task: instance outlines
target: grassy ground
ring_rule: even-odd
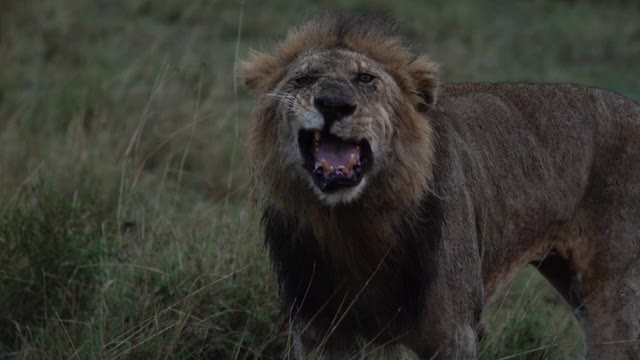
[[[243,359],[287,357],[290,341],[287,324],[279,317],[275,285],[259,235],[254,209],[247,199],[247,167],[244,141],[250,98],[234,78],[234,63],[252,47],[267,48],[303,15],[335,5],[329,1],[220,1],[134,0],[98,1],[62,0],[39,2],[4,0],[0,4],[0,304],[0,358],[132,358],[190,358]],[[569,81],[610,88],[640,100],[640,8],[631,1],[443,1],[402,2],[341,0],[338,9],[387,11],[402,21],[401,28],[422,52],[426,50],[442,63],[446,81]],[[483,359],[573,359],[582,356],[580,333],[568,308],[532,269],[523,272],[486,314],[492,333],[481,345]]]

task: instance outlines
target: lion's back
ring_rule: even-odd
[[[439,106],[459,128],[474,132],[484,133],[488,136],[499,136],[507,140],[519,141],[523,138],[534,138],[537,145],[558,146],[570,139],[579,139],[576,145],[583,143],[581,147],[590,145],[601,151],[624,144],[635,144],[640,137],[640,103],[609,90],[573,84],[486,83],[461,83],[443,85]]]
[[[478,195],[488,201],[495,201],[497,193],[507,204],[516,199],[526,199],[529,214],[539,214],[560,219],[568,217],[585,198],[594,203],[615,201],[628,202],[630,197],[640,203],[640,104],[619,94],[603,89],[571,84],[463,83],[442,86],[438,108],[451,131],[455,132],[459,143],[455,145],[465,153],[467,172],[472,173],[478,188],[488,189],[485,194]],[[524,209],[512,209],[515,213]]]

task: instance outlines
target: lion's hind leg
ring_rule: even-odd
[[[574,314],[583,328],[588,360],[640,360],[640,219],[636,222],[620,222],[610,225],[603,221],[599,229],[591,228],[589,233],[592,237],[569,243],[564,243],[565,247],[560,251],[553,248],[543,260],[531,262],[558,291],[572,308]]]
[[[586,301],[585,306],[587,311],[581,321],[585,334],[585,342],[587,353],[587,359],[606,359],[625,360],[640,359],[640,259],[636,259],[621,276],[604,284],[602,290],[596,290]]]
[[[616,207],[617,211],[606,216],[591,217],[589,222],[582,222],[591,225],[591,229],[585,231],[584,235],[589,236],[591,240],[582,244],[582,255],[577,277],[584,309],[578,317],[584,330],[587,359],[596,359],[635,360],[640,359],[640,202],[632,199],[640,199],[640,196],[633,196],[629,193],[626,197],[621,197]]]

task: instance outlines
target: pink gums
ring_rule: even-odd
[[[325,175],[335,172],[344,174],[350,176],[353,174],[353,165],[360,163],[360,155],[356,144],[330,137],[325,137],[319,142],[318,151],[315,152],[315,168],[322,167],[322,160],[326,160],[329,166],[334,169],[324,169]],[[354,155],[354,160],[351,165],[351,169],[349,166],[351,155]]]

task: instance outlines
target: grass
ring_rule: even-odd
[[[290,356],[288,326],[279,315],[276,286],[260,238],[255,210],[248,198],[248,167],[245,156],[245,128],[252,101],[234,77],[234,63],[251,48],[268,48],[304,15],[327,8],[386,11],[402,20],[401,28],[419,48],[443,63],[445,81],[525,81],[578,82],[612,89],[640,100],[640,38],[639,7],[632,1],[536,1],[520,3],[501,1],[418,2],[356,1],[217,1],[109,1],[56,0],[38,4],[16,0],[4,0],[0,8],[0,249],[0,358],[34,359],[39,358],[162,358],[277,359]],[[492,331],[480,346],[483,359],[572,359],[582,357],[581,335],[569,310],[533,269],[525,270],[515,280],[484,316]]]

